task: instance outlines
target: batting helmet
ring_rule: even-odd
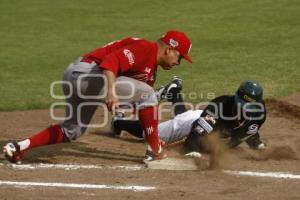
[[[246,103],[262,102],[263,93],[263,90],[261,86],[256,82],[254,81],[248,80],[243,82],[242,82],[235,94],[235,102],[240,104],[243,105]]]

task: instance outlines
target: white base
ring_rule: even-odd
[[[166,159],[151,161],[146,161],[145,163],[147,168],[152,169],[171,170],[197,170],[198,168],[194,158],[166,158]]]

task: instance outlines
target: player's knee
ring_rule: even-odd
[[[76,140],[85,132],[86,128],[82,127],[78,125],[73,124],[69,125],[63,124],[61,126],[63,130],[65,138],[64,136],[64,142],[70,142]]]
[[[141,99],[142,102],[141,103],[145,105],[150,104],[148,105],[154,106],[152,105],[157,105],[158,103],[158,102],[155,92],[152,87],[148,86],[150,87],[146,87],[144,91],[142,92]]]

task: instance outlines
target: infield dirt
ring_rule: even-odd
[[[300,93],[294,95],[277,99],[268,99],[266,102],[268,114],[267,120],[261,129],[261,136],[268,146],[267,150],[258,152],[250,149],[244,144],[235,149],[228,150],[222,158],[221,166],[214,170],[209,169],[209,156],[205,154],[199,161],[200,169],[195,171],[175,171],[143,169],[134,171],[110,169],[83,169],[75,170],[53,169],[41,169],[21,170],[13,169],[5,164],[0,167],[0,180],[13,181],[50,182],[98,184],[121,185],[139,185],[156,187],[155,190],[142,192],[126,191],[107,189],[67,189],[61,188],[0,186],[0,199],[111,199],[197,199],[220,199],[227,200],[249,199],[253,200],[258,199],[284,199],[293,200],[300,199],[300,179],[280,179],[260,177],[252,177],[232,175],[222,173],[222,169],[240,171],[275,172],[284,172],[300,175]],[[108,132],[109,126],[102,129],[91,129],[75,142],[38,148],[27,153],[24,159],[24,164],[46,163],[59,164],[80,164],[88,165],[92,164],[105,166],[134,165],[143,166],[142,160],[145,150],[145,144],[125,134],[121,139],[109,137]],[[49,114],[49,110],[32,110],[34,111],[11,112],[0,112],[0,126],[0,146],[13,139],[23,139],[53,123]],[[180,145],[169,149],[171,156],[180,157]],[[103,115],[99,112],[94,116],[94,121],[102,120]],[[0,163],[6,163],[2,155]],[[63,110],[57,110],[59,114],[63,115]]]

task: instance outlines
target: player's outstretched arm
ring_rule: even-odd
[[[247,139],[248,140],[245,140],[248,145],[250,148],[255,149],[261,150],[266,148],[266,146],[260,139],[259,133],[257,133],[255,134]]]

